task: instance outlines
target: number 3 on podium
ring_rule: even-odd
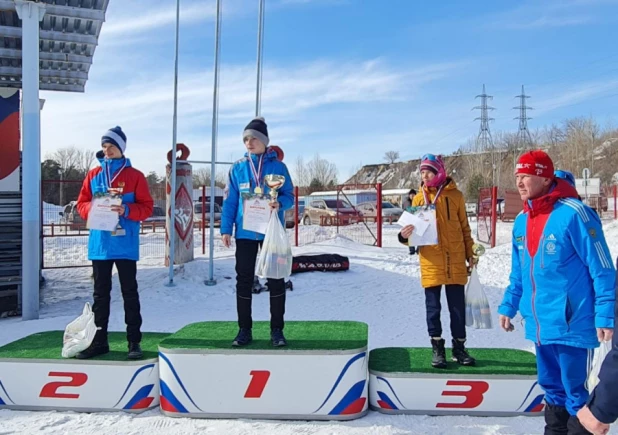
[[[245,393],[244,398],[260,398],[265,388],[270,376],[270,371],[258,370],[254,370],[249,373],[252,378],[249,384]]]

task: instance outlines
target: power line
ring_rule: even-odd
[[[494,121],[494,118],[489,117],[489,110],[495,110],[495,108],[488,105],[488,101],[493,99],[493,96],[487,95],[485,87],[483,83],[483,90],[482,94],[476,96],[475,98],[480,98],[481,102],[481,106],[476,106],[471,110],[481,110],[481,116],[475,119],[475,121],[480,120],[480,127],[476,142],[477,148],[482,151],[494,150],[494,145],[493,140],[489,126],[489,122]],[[496,185],[496,169],[497,165],[496,158],[496,154],[492,152],[492,179],[493,185]]]

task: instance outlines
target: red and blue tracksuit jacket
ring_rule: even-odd
[[[118,172],[117,178],[112,183],[112,188],[122,188],[122,203],[125,207],[125,214],[119,218],[119,224],[126,233],[122,236],[115,236],[109,231],[89,230],[88,260],[105,260],[116,259],[139,260],[139,242],[140,222],[150,217],[153,210],[153,200],[150,194],[148,183],[143,173],[132,167],[130,161],[126,158],[106,160],[100,151],[97,156],[101,166],[90,170],[83,183],[77,202],[77,209],[82,219],[87,220],[92,198],[94,194],[107,191],[106,174],[108,167],[113,178]]]
[[[599,346],[595,328],[614,328],[614,312],[616,275],[598,215],[591,209],[577,199],[577,192],[565,180],[557,180],[551,192],[544,196],[524,204],[524,211],[515,219],[512,241],[512,266],[509,285],[498,310],[499,314],[513,318],[519,310],[525,322],[525,336],[539,345],[557,344],[590,349]]]

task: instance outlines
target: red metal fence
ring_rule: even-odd
[[[380,247],[382,246],[383,206],[382,202],[376,199],[382,197],[382,188],[380,183],[363,185],[341,185],[329,192],[318,192],[302,197],[296,196],[296,205],[286,215],[286,227],[294,226],[294,246],[300,246],[327,240],[337,236],[342,236],[355,242]],[[398,215],[391,215],[386,219],[389,224],[398,219]]]
[[[383,231],[387,238],[387,244],[397,244],[397,233],[401,228],[394,223],[399,219],[399,214],[384,210],[382,202],[376,199],[381,196],[381,184],[338,186],[333,192],[334,209],[316,211],[311,208],[312,196],[300,197],[296,188],[296,202],[293,208],[285,212],[286,230],[294,247],[325,241],[339,235],[358,243],[381,247]],[[82,181],[45,180],[42,184],[42,220],[43,268],[88,267],[91,263],[87,260],[88,242],[88,231],[75,206]],[[153,216],[141,224],[140,239],[140,259],[163,265],[165,253],[165,188],[163,184],[149,187],[155,203]],[[210,219],[206,191],[207,187],[203,186],[200,200],[194,202],[194,248],[203,255],[207,254],[210,241],[209,224]],[[215,201],[215,246],[221,245],[219,228],[221,216],[221,201],[218,197]],[[363,190],[372,200],[358,201],[357,190]]]

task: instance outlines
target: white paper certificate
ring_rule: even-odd
[[[265,234],[268,224],[271,212],[268,199],[262,199],[257,197],[245,199],[243,205],[243,229],[249,231]]]
[[[409,225],[414,225],[414,232],[421,236],[422,236],[429,227],[429,223],[414,214],[404,211],[397,223],[398,224],[403,227]]]
[[[91,202],[91,207],[88,215],[87,226],[88,229],[95,230],[109,231],[111,232],[116,230],[119,220],[119,216],[117,212],[111,210],[112,205],[122,205],[122,198],[113,198],[107,195],[105,196],[93,198]]]

